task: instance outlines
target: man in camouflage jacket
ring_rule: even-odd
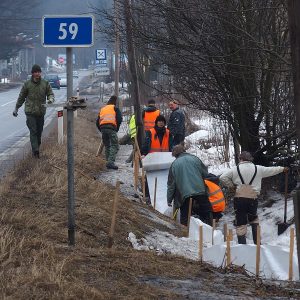
[[[41,143],[41,139],[44,123],[44,116],[46,112],[46,107],[42,104],[46,104],[46,98],[48,104],[54,102],[54,94],[50,85],[49,82],[41,78],[41,69],[39,65],[33,65],[31,73],[32,73],[32,77],[24,83],[19,95],[13,114],[16,118],[18,114],[18,109],[25,103],[26,124],[29,129],[30,133],[30,139],[32,151],[34,157],[39,158],[39,148]]]

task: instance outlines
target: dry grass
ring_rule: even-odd
[[[110,225],[114,187],[95,181],[92,177],[104,169],[104,161],[94,157],[99,143],[93,119],[87,112],[79,112],[75,130],[75,152],[76,170],[75,174],[76,192],[76,247],[69,247],[67,243],[67,164],[66,145],[60,146],[54,143],[44,142],[40,161],[29,157],[18,166],[0,185],[0,262],[1,266],[0,279],[0,299],[118,299],[122,298],[133,299],[179,299],[183,297],[163,286],[152,286],[140,280],[144,277],[170,278],[183,280],[187,278],[204,281],[203,289],[207,291],[215,291],[213,280],[220,275],[219,271],[203,264],[172,256],[157,256],[155,252],[140,252],[133,250],[126,238],[131,231],[141,236],[155,228],[170,231],[162,225],[158,225],[143,217],[138,209],[141,204],[131,202],[121,196],[118,211],[118,220],[114,247],[110,250],[106,247],[108,239],[107,235]],[[263,286],[257,286],[253,280],[245,277],[240,279],[241,292],[250,290],[253,295],[271,297],[275,295],[282,296],[288,295],[285,290],[274,287],[267,289]],[[228,289],[237,285],[232,276],[223,280]]]

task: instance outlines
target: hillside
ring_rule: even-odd
[[[66,145],[56,145],[56,131],[43,144],[41,159],[37,160],[27,157],[0,183],[1,219],[0,254],[1,269],[0,278],[2,299],[225,299],[296,299],[300,297],[299,286],[282,282],[263,282],[247,275],[242,268],[219,269],[203,263],[168,254],[158,254],[154,251],[135,251],[127,239],[131,231],[140,239],[150,232],[158,230],[180,236],[185,235],[185,229],[157,213],[145,204],[127,198],[121,194],[118,208],[115,240],[113,249],[107,249],[108,233],[110,226],[114,186],[101,182],[101,177],[109,178],[113,171],[107,172],[103,159],[94,157],[100,140],[94,122],[96,109],[99,104],[91,102],[87,111],[79,111],[75,124],[75,184],[76,206],[76,247],[67,246],[67,162]]]

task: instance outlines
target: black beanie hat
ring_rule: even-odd
[[[166,126],[166,120],[164,116],[163,115],[159,115],[156,119],[155,122],[155,124],[156,126],[158,121],[163,121]]]
[[[35,64],[32,66],[32,68],[31,73],[38,72],[42,72],[41,67],[39,65]]]
[[[155,100],[154,99],[150,99],[149,101],[148,99],[148,105],[156,106],[155,105]]]

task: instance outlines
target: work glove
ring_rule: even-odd
[[[288,173],[289,172],[289,168],[288,167],[284,167],[283,171],[284,173]]]
[[[18,109],[16,107],[15,110],[13,112],[13,116],[16,117],[18,116]]]
[[[172,207],[172,201],[171,203],[169,202],[168,202],[168,206],[171,207]]]
[[[54,103],[54,99],[52,98],[51,98],[47,100],[47,104],[51,104]]]

